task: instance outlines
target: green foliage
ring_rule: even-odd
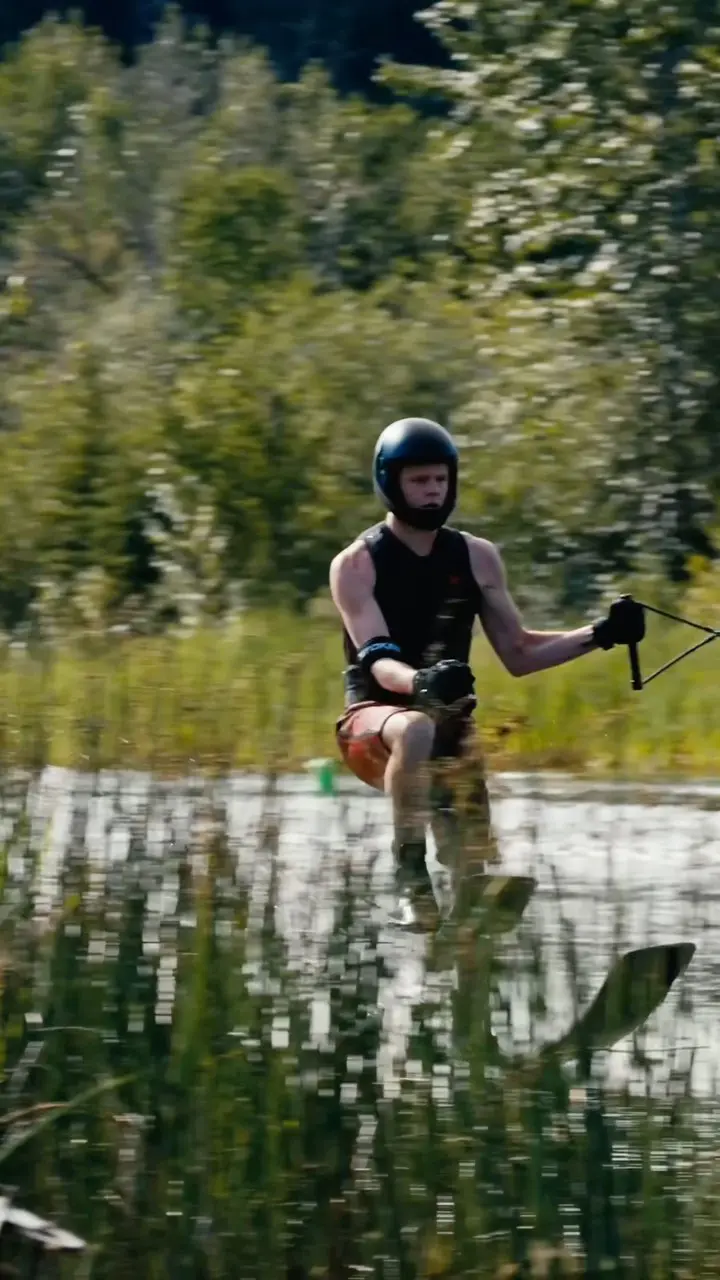
[[[702,0],[677,0],[659,10],[648,0],[635,0],[628,6],[569,3],[550,7],[541,0],[472,4],[446,0],[427,9],[423,19],[446,47],[457,69],[432,76],[416,70],[393,73],[415,86],[440,82],[455,108],[451,133],[478,158],[471,227],[479,263],[492,264],[496,291],[551,301],[558,317],[584,310],[587,341],[623,363],[627,411],[613,424],[611,456],[606,459],[601,481],[587,496],[586,509],[595,513],[592,537],[601,556],[622,569],[639,549],[656,556],[671,577],[684,578],[688,554],[709,551],[707,528],[718,497],[717,362],[720,316],[716,283],[720,236],[715,139],[720,121],[720,90],[717,75],[717,13]]]
[[[422,404],[426,412],[441,416],[459,401],[458,376],[466,384],[473,352],[464,328],[469,318],[462,304],[454,303],[442,286],[411,288],[395,296],[391,315],[385,293],[358,295],[350,291],[317,294],[306,281],[296,280],[283,294],[276,290],[263,308],[247,316],[179,377],[171,445],[182,469],[198,476],[215,496],[220,526],[228,532],[228,572],[246,583],[251,597],[308,600],[327,580],[327,566],[340,538],[351,539],[359,517],[369,524],[376,514],[367,481],[376,421],[404,413],[406,404]]]
[[[4,60],[0,77],[0,134],[9,150],[14,168],[12,175],[5,171],[5,191],[10,197],[10,211],[17,213],[34,195],[53,183],[52,161],[58,159],[58,152],[76,130],[88,97],[96,86],[112,86],[117,79],[119,68],[102,38],[73,23],[48,19],[32,30]]]
[[[35,597],[100,571],[118,610],[142,598],[149,619],[192,617],[204,572],[217,613],[241,599],[306,606],[326,584],[328,561],[340,545],[380,515],[369,486],[369,460],[376,433],[395,416],[417,412],[445,420],[464,444],[458,523],[501,542],[515,592],[539,621],[581,609],[637,571],[683,580],[694,555],[712,555],[720,477],[716,423],[720,240],[716,145],[720,109],[711,20],[699,1],[652,13],[645,0],[635,0],[628,11],[569,3],[550,14],[542,0],[472,7],[449,0],[428,10],[424,19],[452,55],[450,71],[404,68],[387,73],[411,85],[413,101],[442,89],[452,109],[432,120],[400,102],[384,108],[337,95],[326,68],[312,64],[292,83],[280,83],[263,52],[189,35],[174,11],[128,67],[99,37],[70,22],[48,21],[32,31],[0,65],[0,243],[5,287],[0,293],[0,504],[0,611],[6,628],[24,624]]]
[[[300,240],[294,217],[294,195],[291,184],[282,173],[251,166],[225,172],[211,165],[192,174],[178,206],[176,241],[169,254],[174,267],[174,284],[181,307],[190,313],[190,319],[213,317],[220,321],[248,308],[257,290],[269,288],[286,279],[301,263]]]

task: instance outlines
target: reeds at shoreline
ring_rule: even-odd
[[[301,620],[288,614],[250,613],[235,622],[202,627],[190,633],[127,637],[116,633],[74,636],[50,646],[4,645],[0,650],[0,753],[7,766],[41,765],[132,767],[178,777],[193,769],[300,770],[311,757],[336,755],[333,727],[342,707],[342,653],[337,627],[324,619]],[[497,769],[563,769],[569,771],[661,777],[714,775],[720,766],[720,719],[714,714],[712,693],[720,668],[720,649],[711,646],[638,695],[630,690],[626,652],[594,653],[561,668],[516,680],[507,675],[483,639],[476,641],[473,658],[477,679],[477,720],[490,767]],[[661,635],[660,641],[645,642],[644,664],[647,671],[683,647],[676,635]]]

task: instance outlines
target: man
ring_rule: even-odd
[[[373,475],[375,490],[389,512],[385,520],[367,530],[332,560],[329,586],[344,627],[346,708],[336,730],[342,756],[356,776],[392,798],[396,871],[421,915],[431,902],[432,886],[425,866],[427,821],[433,821],[440,860],[450,838],[440,810],[448,804],[433,807],[431,786],[436,765],[466,756],[472,747],[472,712],[475,706],[474,679],[469,663],[474,618],[478,616],[489,642],[508,672],[517,677],[558,666],[594,651],[640,640],[645,631],[642,607],[629,599],[615,601],[605,619],[573,631],[539,632],[527,629],[509,593],[502,557],[492,542],[446,526],[457,497],[458,453],[451,436],[439,423],[412,417],[391,423],[381,434],[374,450]],[[480,778],[481,807],[487,815],[483,782]],[[476,864],[488,858],[489,826],[486,847]]]

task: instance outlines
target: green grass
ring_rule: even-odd
[[[79,636],[43,650],[6,646],[0,651],[0,746],[6,764],[103,765],[149,769],[169,775],[190,769],[298,769],[311,757],[335,754],[334,723],[342,707],[342,654],[337,625],[328,619],[304,620],[281,614],[250,613],[237,622],[204,628],[191,634],[153,637]],[[473,650],[479,703],[477,719],[491,767],[505,769],[559,768],[604,773],[620,771],[639,776],[709,775],[720,766],[720,720],[714,712],[714,693],[720,672],[720,648],[710,646],[637,695],[630,690],[626,651],[593,653],[564,667],[517,680],[507,675],[482,638]],[[657,631],[642,647],[646,672],[682,648],[687,635],[677,627]]]

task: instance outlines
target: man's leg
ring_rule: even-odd
[[[431,824],[440,862],[449,868],[462,866],[466,872],[482,872],[488,863],[497,861],[498,853],[492,826],[488,791],[480,762],[473,760],[461,765],[457,762],[439,762],[433,769],[431,813]]]
[[[433,760],[432,809],[431,823],[439,860],[452,876],[455,917],[469,920],[477,903],[482,899],[488,868],[498,861],[498,848],[492,828],[490,807],[482,757],[474,740],[469,736],[460,746],[457,755]]]
[[[460,857],[465,872],[482,871],[487,863],[497,860],[497,851],[492,830],[489,797],[485,777],[485,763],[472,720],[441,722],[436,733],[432,763],[432,803],[433,829],[440,861],[454,867]]]
[[[338,743],[344,760],[356,776],[387,795],[392,803],[394,836],[393,851],[398,878],[424,924],[437,921],[437,908],[427,867],[425,831],[430,817],[430,763],[435,737],[435,726],[431,718],[421,712],[366,702],[349,709],[338,724]]]
[[[382,738],[390,753],[384,776],[384,791],[392,800],[395,835],[399,845],[425,840],[425,830],[431,816],[430,795],[430,763],[436,727],[428,716],[418,711],[401,711],[389,718],[382,731]]]
[[[393,851],[400,885],[407,894],[421,924],[430,925],[437,921],[437,907],[431,880],[426,864],[426,828],[431,816],[431,777],[430,764],[435,734],[435,724],[423,712],[409,711],[393,715],[384,727],[382,737],[390,752],[384,778],[384,790],[392,801],[394,836]]]

